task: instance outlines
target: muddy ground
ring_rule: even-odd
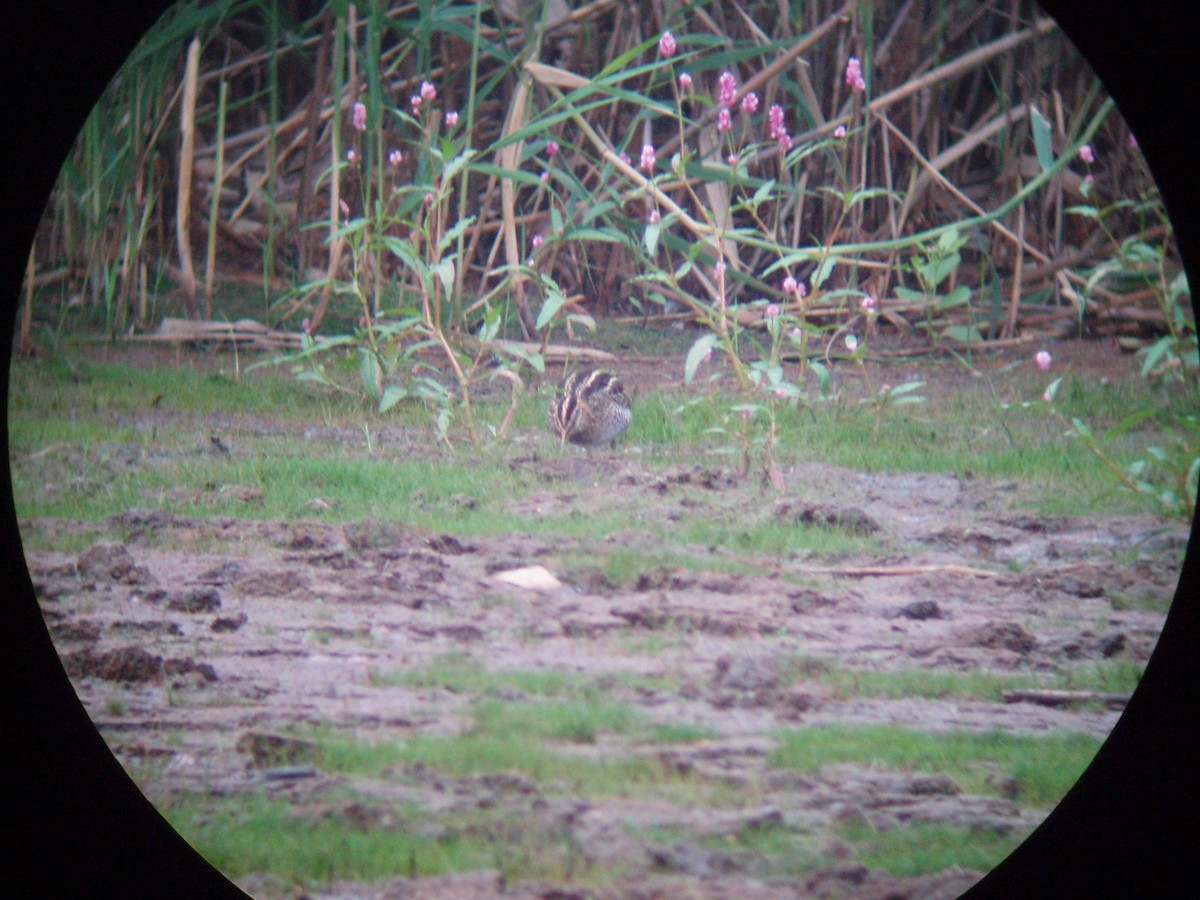
[[[1027,702],[847,698],[789,668],[797,657],[847,668],[1050,673],[1096,659],[1148,660],[1163,623],[1163,612],[1113,606],[1115,597],[1171,597],[1176,585],[1187,527],[1137,516],[1088,519],[1030,514],[1024,486],[943,475],[851,472],[815,460],[785,467],[786,490],[770,494],[715,464],[652,470],[629,448],[552,457],[515,449],[510,465],[536,467],[547,483],[528,505],[557,513],[626,508],[631,528],[610,538],[611,546],[648,540],[638,517],[679,517],[706,505],[736,516],[769,511],[782,522],[820,522],[873,536],[878,553],[834,558],[737,557],[760,564],[751,575],[659,568],[618,584],[589,569],[564,570],[556,561],[603,549],[525,535],[467,537],[417,531],[397,522],[260,521],[146,509],[124,511],[108,524],[131,537],[124,544],[98,543],[79,553],[31,552],[28,562],[52,636],[80,696],[117,757],[132,770],[152,763],[151,799],[174,792],[261,793],[288,798],[300,815],[382,823],[399,802],[415,802],[435,812],[496,808],[548,840],[568,840],[590,864],[622,866],[627,875],[604,888],[505,882],[496,870],[362,886],[334,883],[308,897],[792,897],[956,896],[984,873],[955,870],[908,880],[857,865],[832,830],[839,822],[865,822],[879,831],[920,821],[1027,834],[1049,811],[1023,805],[1021,785],[974,797],[948,778],[841,765],[804,776],[767,767],[776,730],[837,723],[1040,734],[1073,730],[1103,738],[1120,716],[1120,703],[1049,706]],[[715,811],[634,797],[582,798],[502,774],[454,779],[417,766],[393,779],[358,779],[321,771],[287,735],[326,724],[372,742],[461,731],[473,697],[437,688],[371,683],[370,673],[422,668],[455,652],[493,670],[562,670],[604,678],[614,700],[632,704],[653,722],[711,728],[719,737],[697,742],[636,745],[687,772],[747,790],[746,808]],[[809,835],[828,864],[795,879],[770,876],[753,852],[717,849],[705,838],[777,823]],[[540,564],[560,581],[556,586],[519,587],[504,581],[504,572]],[[271,876],[250,874],[238,881],[256,896],[300,896]],[[22,529],[64,539],[79,523],[36,519]],[[650,691],[616,675],[669,675],[678,689]],[[687,836],[657,844],[631,835],[657,827]],[[563,748],[564,752],[604,755],[607,738]],[[710,547],[710,556],[733,558],[725,548]]]

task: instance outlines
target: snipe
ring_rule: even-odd
[[[571,372],[560,383],[548,409],[548,420],[551,428],[564,444],[566,440],[579,445],[593,446],[609,443],[615,448],[616,440],[627,430],[632,418],[630,397],[614,373],[591,369]]]

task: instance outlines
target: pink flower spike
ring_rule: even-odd
[[[559,153],[560,147],[556,141],[550,139],[546,146],[546,152],[548,156],[553,157]]]
[[[1053,399],[1051,392],[1047,389],[1042,396],[1042,401],[1048,404],[1052,403]]]
[[[730,111],[727,107],[723,107],[718,111],[717,125],[718,131],[728,131],[732,129],[732,120]]]
[[[1095,156],[1093,148],[1090,144],[1084,144],[1079,151],[1079,158],[1086,164],[1092,164],[1095,160]]]
[[[654,149],[651,144],[645,144],[642,149],[639,162],[640,168],[647,172],[651,172],[655,169],[656,157]]]
[[[365,105],[361,102],[354,103],[352,121],[353,126],[357,131],[361,132],[365,130],[366,126],[367,111]]]
[[[1039,371],[1048,371],[1052,365],[1052,356],[1048,351],[1043,350],[1036,352],[1035,359],[1035,364]]]
[[[777,104],[773,104],[768,111],[769,133],[771,138],[777,140],[787,133],[784,121],[784,111],[781,105]]]
[[[692,77],[689,73],[685,72],[680,74],[678,81],[680,90],[683,93],[690,93],[693,86],[693,81]]]
[[[782,153],[786,153],[792,148],[792,137],[786,132],[779,136],[779,142]]]
[[[418,111],[423,103],[422,99],[419,94],[415,94],[410,97],[410,103],[414,112]]]
[[[785,294],[797,294],[799,286],[797,281],[793,276],[789,275],[783,279],[781,286],[782,289]]]
[[[403,159],[403,156],[401,150],[397,148],[392,150],[388,155],[389,163],[394,167],[399,166]]]
[[[656,224],[660,222],[661,216],[659,211],[656,207],[650,210],[647,218],[648,224]]]
[[[535,250],[540,248],[544,242],[544,238],[542,234],[535,234],[532,239],[532,246]]]
[[[549,171],[543,171],[540,176],[540,180],[544,183],[549,183]]]
[[[776,303],[771,303],[766,307],[765,314],[765,318],[770,319],[777,318],[780,313],[780,308]]]
[[[723,107],[727,107],[733,104],[737,89],[735,77],[728,69],[719,76],[719,94],[718,103]]]
[[[845,74],[845,80],[847,85],[851,87],[854,91],[864,91],[866,86],[863,78],[861,64],[860,60],[856,57],[850,57],[847,63]]]
[[[847,133],[846,129],[844,125],[840,125],[833,131],[833,137],[838,140],[844,139]]]
[[[659,41],[658,47],[660,55],[665,58],[673,56],[676,51],[676,43],[674,38],[670,31],[664,31]]]
[[[726,157],[726,162],[731,168],[736,167],[738,160],[737,154],[731,153]]]
[[[748,93],[742,98],[741,105],[742,110],[748,114],[753,114],[758,111],[759,103],[759,98],[757,93],[752,91]]]
[[[448,127],[452,127],[456,126],[459,120],[459,113],[456,111],[448,111],[445,116],[445,122]]]
[[[431,102],[437,97],[437,93],[436,89],[432,83],[426,80],[421,83],[420,90],[420,95],[423,100]]]
[[[863,312],[869,315],[875,313],[877,306],[877,302],[875,297],[871,295],[865,295],[860,301],[860,307]]]

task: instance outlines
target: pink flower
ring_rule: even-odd
[[[1079,151],[1079,158],[1086,164],[1092,164],[1095,160],[1095,156],[1093,148],[1090,144],[1084,144]]]
[[[877,302],[875,297],[869,294],[860,299],[860,309],[865,313],[869,315],[875,313],[877,306]]]
[[[737,165],[738,159],[737,155],[734,153],[730,153],[726,158],[726,162],[730,167],[734,167]]]
[[[652,208],[649,213],[647,219],[650,224],[655,224],[659,223],[661,218],[659,210],[656,208]]]
[[[392,150],[389,154],[388,159],[390,164],[394,167],[398,166],[402,162],[403,158],[401,150],[397,148]]]
[[[437,97],[437,93],[436,89],[432,83],[426,80],[427,81],[422,81],[420,88],[420,95],[423,100],[431,102]]]
[[[536,250],[543,246],[544,238],[542,234],[535,234],[532,238],[532,247]]]
[[[776,303],[771,303],[766,307],[765,314],[765,318],[770,319],[777,318],[780,313],[780,308]]]
[[[1053,396],[1048,388],[1042,395],[1042,401],[1048,404],[1052,403],[1053,399]]]
[[[548,156],[553,157],[559,153],[560,147],[556,141],[550,139],[546,146],[546,152]]]
[[[732,129],[732,121],[730,112],[727,107],[723,107],[718,111],[717,125],[718,131],[728,131]]]
[[[419,94],[415,94],[410,97],[410,103],[414,112],[419,111],[423,101]]]
[[[544,183],[548,183],[550,176],[548,171],[543,171],[540,175],[540,180]]]
[[[348,204],[345,199],[339,199],[339,205],[340,209],[344,217],[349,217],[350,213],[350,209]]]
[[[781,288],[785,294],[797,294],[799,289],[799,284],[793,276],[788,275],[782,280]]]
[[[659,52],[662,57],[667,58],[673,56],[676,51],[676,43],[674,38],[670,31],[664,31],[660,39],[658,46]]]
[[[741,414],[744,421],[748,422],[752,418],[753,414],[753,410],[749,407],[745,407],[741,410]]]
[[[779,136],[779,144],[782,152],[786,153],[792,148],[792,137],[786,132]]]
[[[787,133],[784,120],[784,111],[781,105],[777,104],[773,104],[768,111],[769,132],[771,139],[777,140]]]
[[[759,104],[759,98],[756,92],[749,92],[742,98],[741,105],[742,110],[748,114],[753,114],[758,110]]]
[[[622,151],[619,155],[619,159],[627,165],[631,164],[631,158],[628,153]]]
[[[459,120],[459,113],[456,111],[448,111],[445,116],[445,122],[448,127],[452,127],[456,126]]]
[[[846,129],[844,125],[840,125],[833,131],[833,137],[838,140],[844,139],[847,133]]]
[[[656,157],[654,149],[651,144],[645,144],[642,149],[639,164],[640,168],[647,172],[652,172],[655,167],[656,161]]]
[[[774,392],[774,394],[777,398],[784,399],[787,397],[787,390],[782,387],[777,387]]]
[[[847,63],[845,74],[845,80],[847,85],[851,87],[854,91],[860,92],[865,90],[866,85],[862,74],[861,61],[856,57],[850,57]]]
[[[356,161],[357,157],[356,151],[352,148],[347,151],[346,157],[349,162],[353,162]]]
[[[1035,353],[1035,364],[1039,371],[1047,371],[1051,368],[1052,362],[1052,356],[1048,351],[1042,350]]]
[[[719,94],[718,103],[723,107],[727,107],[733,104],[737,89],[735,77],[728,69],[719,76]]]
[[[352,121],[353,127],[360,132],[364,131],[366,127],[366,123],[367,111],[365,105],[361,102],[354,103]]]
[[[686,72],[680,74],[678,81],[680,90],[683,93],[690,93],[693,86],[693,81],[691,75]]]

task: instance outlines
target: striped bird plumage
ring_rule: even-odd
[[[548,418],[551,429],[561,440],[587,446],[593,446],[609,443],[614,447],[617,439],[627,430],[632,418],[630,397],[615,374],[601,370],[590,369],[571,372],[562,379],[549,407]]]

